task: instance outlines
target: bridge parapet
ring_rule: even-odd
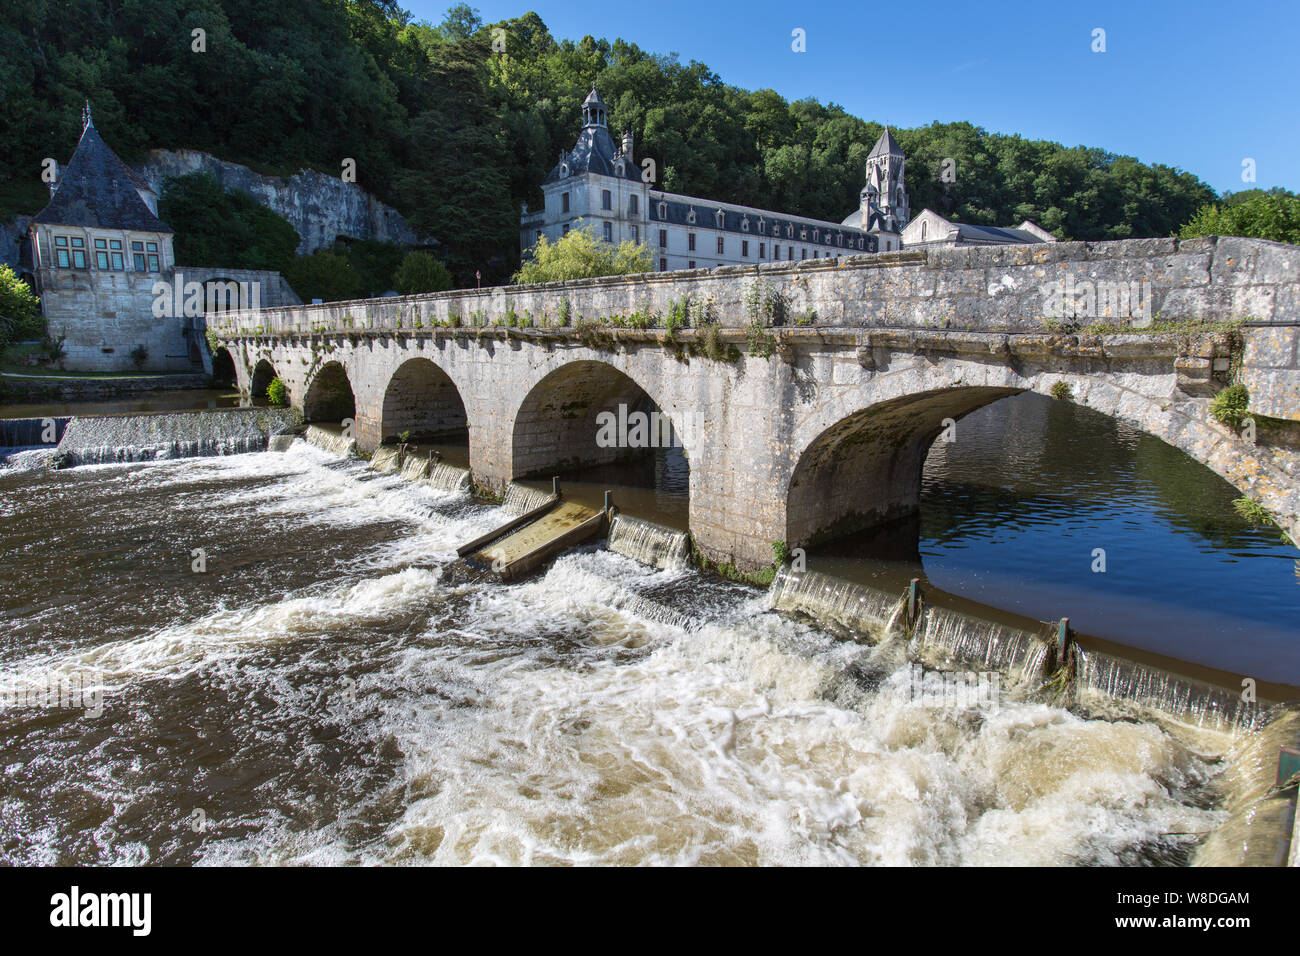
[[[833,327],[925,328],[976,331],[1038,332],[1057,327],[1069,330],[1097,325],[1116,331],[1177,324],[1240,321],[1267,324],[1300,324],[1300,247],[1261,240],[1215,237],[1186,241],[1164,239],[944,249],[634,275],[233,312],[212,325],[223,335],[335,331],[395,330],[463,326],[567,326],[583,320],[662,325],[686,303],[690,324],[709,321],[732,327],[750,324]]]

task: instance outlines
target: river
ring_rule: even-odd
[[[1154,721],[1114,720],[1051,704],[1011,686],[995,701],[938,705],[916,694],[917,665],[770,609],[766,592],[687,569],[657,570],[593,545],[565,555],[539,575],[505,586],[462,571],[453,549],[505,519],[500,508],[372,470],[299,441],[287,452],[0,474],[0,705],[64,680],[103,694],[100,708],[3,705],[0,714],[0,860],[11,863],[482,863],[1179,864],[1221,820],[1222,748]],[[997,483],[958,474],[952,450],[976,447],[980,418],[959,422],[958,442],[931,457],[917,555],[808,557],[877,581],[922,566],[934,587],[1025,613],[1060,613],[1059,577],[1097,601],[1089,627],[1120,641],[1123,611],[1103,607],[1129,580],[1127,543],[1114,530],[1135,525],[1166,545],[1146,545],[1147,577],[1184,580],[1168,606],[1218,580],[1220,612],[1251,577],[1275,628],[1246,650],[1228,639],[1203,664],[1232,671],[1236,653],[1257,655],[1261,680],[1291,680],[1295,646],[1276,644],[1296,606],[1295,552],[1201,498],[1134,495],[1141,482],[1165,482],[1138,440],[1107,462],[1035,438],[1011,468],[988,451]],[[1105,576],[1082,573],[1009,551],[1040,547],[1064,526],[1085,552],[1102,545],[1111,556]],[[1180,619],[1205,623],[1199,646],[1213,648],[1215,596],[1203,595]],[[682,468],[664,459],[657,496],[670,509]],[[1073,484],[1042,488],[1052,457],[1073,462]],[[1049,405],[1035,427],[1077,429]],[[602,485],[573,479],[566,487],[577,496]],[[1171,652],[1175,638],[1146,636],[1149,646]],[[1190,539],[1182,565],[1165,559]],[[1125,471],[1125,454],[1149,462]]]

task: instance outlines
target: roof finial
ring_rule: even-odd
[[[88,128],[93,128],[93,123],[90,104],[87,97],[83,111],[83,133]]]

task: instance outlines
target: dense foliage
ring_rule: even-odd
[[[394,274],[393,284],[397,291],[405,295],[442,291],[452,288],[452,278],[448,270],[429,253],[417,250],[407,254]]]
[[[233,268],[284,271],[295,258],[300,236],[290,223],[246,193],[225,190],[215,178],[200,172],[166,181],[159,203],[159,216],[175,231],[174,250],[176,264],[181,267],[218,265]]]
[[[82,102],[91,99],[97,126],[128,163],[150,147],[199,149],[276,174],[307,165],[337,175],[345,158],[355,159],[358,183],[403,212],[417,228],[442,243],[439,253],[460,284],[503,279],[517,266],[519,204],[537,205],[547,171],[576,138],[580,101],[595,82],[610,105],[611,132],[636,134],[636,155],[655,159],[660,187],[838,221],[857,206],[866,156],[882,127],[810,99],[790,103],[771,90],[747,91],[726,85],[703,64],[652,54],[621,40],[556,41],[534,12],[504,22],[506,51],[492,50],[493,32],[469,7],[455,6],[441,25],[416,23],[391,0],[28,0],[0,7],[0,156],[0,208],[30,212],[42,205],[41,158],[51,154],[66,160],[79,134]],[[1215,195],[1193,175],[1092,149],[989,133],[966,122],[894,131],[909,157],[907,182],[914,211],[927,207],[962,221],[1007,225],[1029,217],[1063,238],[1091,239],[1170,235]],[[206,52],[194,52],[194,29],[206,30]],[[948,159],[956,181],[941,181]]]
[[[366,291],[361,278],[349,263],[345,254],[320,248],[310,255],[299,257],[289,264],[283,275],[300,299],[307,304],[318,298],[325,302],[364,298]]]
[[[44,322],[38,308],[38,300],[27,283],[21,280],[9,266],[0,263],[0,352],[15,342],[42,338],[45,333]]]
[[[574,228],[556,241],[550,241],[545,235],[540,238],[514,277],[515,282],[526,284],[646,272],[653,268],[653,255],[646,245],[625,241],[616,246],[598,239],[590,229]]]
[[[1237,236],[1267,239],[1295,244],[1300,242],[1300,196],[1283,189],[1276,188],[1270,191],[1252,190],[1226,195],[1221,203],[1205,205],[1180,231],[1180,237],[1185,239],[1213,235]]]

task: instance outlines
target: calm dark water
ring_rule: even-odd
[[[1041,620],[1069,617],[1073,628],[1109,641],[1261,681],[1300,685],[1300,553],[1273,530],[1252,528],[1233,511],[1234,488],[1178,450],[1138,430],[1067,402],[1026,394],[996,402],[959,421],[954,442],[936,444],[927,460],[919,525],[815,551],[810,560],[820,569],[899,588],[918,574],[931,588]]]
[[[126,398],[90,402],[22,404],[0,404],[0,418],[39,418],[49,416],[122,414],[195,410],[239,407],[240,397],[236,389],[188,389],[157,391]]]

